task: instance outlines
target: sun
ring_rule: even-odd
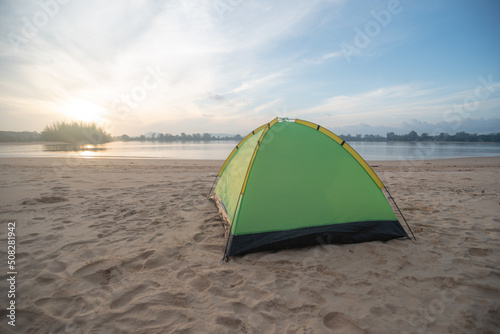
[[[94,122],[98,123],[102,119],[102,115],[105,113],[105,108],[99,106],[93,103],[83,100],[78,99],[74,99],[65,103],[63,110],[64,115],[69,118],[76,121],[90,122]]]

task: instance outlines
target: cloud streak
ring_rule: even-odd
[[[402,85],[385,87],[352,95],[344,95],[331,97],[319,105],[299,111],[299,114],[322,118],[326,124],[332,123],[331,119],[335,119],[335,123],[344,126],[351,124],[356,124],[359,119],[372,119],[371,125],[386,125],[395,126],[408,120],[421,119],[425,117],[428,121],[435,122],[450,121],[451,117],[457,121],[461,118],[467,118],[479,115],[483,117],[497,117],[500,104],[500,83],[495,83],[491,85],[483,86],[482,90],[492,93],[487,96],[484,92],[484,99],[475,98],[479,85],[472,89],[466,91],[456,92],[437,87],[432,88],[409,85]],[[475,104],[474,110],[464,102],[472,100]]]

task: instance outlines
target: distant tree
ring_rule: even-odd
[[[0,142],[32,142],[41,140],[41,134],[37,132],[33,132],[25,131],[21,132],[9,131],[0,131]]]
[[[439,135],[434,136],[434,140],[439,141],[446,141],[449,136],[449,134],[441,132]]]
[[[73,122],[70,123],[63,121],[61,122],[55,122],[52,124],[46,126],[41,135],[42,139],[48,141],[58,141],[72,143],[84,143],[99,144],[111,141],[112,137],[100,127],[98,127],[95,123]]]
[[[419,138],[419,136],[417,132],[412,130],[407,136],[409,137],[407,137],[408,139],[406,140],[411,141],[417,141]]]
[[[392,141],[397,140],[397,135],[393,132],[388,132],[386,135],[387,141]]]

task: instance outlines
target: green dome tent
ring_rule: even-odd
[[[329,243],[354,243],[379,240],[384,241],[396,238],[408,238],[382,191],[384,185],[367,163],[343,140],[328,130],[315,124],[297,119],[293,122],[275,119],[256,129],[241,140],[225,161],[218,175],[216,187],[211,195],[217,206],[225,224],[227,241],[224,260],[231,256],[260,251]]]

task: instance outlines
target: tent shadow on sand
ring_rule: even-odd
[[[385,186],[368,164],[343,140],[325,128],[313,123],[297,119],[293,122],[286,118],[280,119],[276,118],[249,133],[234,149],[223,164],[210,192],[210,198],[215,201],[226,231],[226,245],[223,260],[227,261],[229,257],[255,252],[300,247],[318,244],[343,244],[373,241],[385,241],[398,238],[409,238],[396,216],[382,190]]]

